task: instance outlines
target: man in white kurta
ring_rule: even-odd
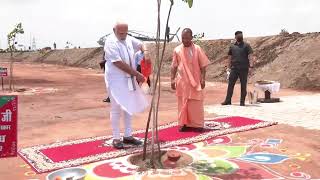
[[[114,28],[114,33],[108,36],[105,42],[105,46],[104,47],[106,63],[105,79],[107,87],[109,90],[109,94],[111,102],[111,108],[110,115],[113,132],[113,144],[114,148],[120,149],[124,148],[124,144],[142,145],[142,142],[133,137],[132,134],[131,123],[133,114],[142,112],[149,106],[149,102],[137,82],[144,82],[144,76],[136,70],[134,59],[134,55],[138,50],[142,48],[142,42],[130,36],[127,36],[128,26],[126,23],[117,23]],[[120,117],[122,110],[124,113],[124,121],[125,129],[123,141],[120,140]]]

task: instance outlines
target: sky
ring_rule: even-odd
[[[129,25],[129,29],[145,32],[150,35],[155,35],[157,18],[156,0],[0,0],[0,48],[7,48],[7,35],[17,23],[21,22],[25,31],[24,35],[18,35],[17,39],[18,43],[28,47],[34,37],[37,48],[42,48],[48,46],[52,46],[55,41],[58,48],[65,48],[67,40],[75,46],[86,47],[98,47],[97,40],[104,35],[112,32],[112,27],[118,19],[124,19]],[[320,31],[320,12],[318,8],[320,7],[320,0],[194,0],[194,6],[190,8],[180,0],[175,0],[169,24],[173,32],[180,27],[182,28],[189,27],[196,33],[205,33],[205,39],[216,39],[233,38],[236,30],[242,30],[247,37],[261,36],[279,34],[282,28],[292,32],[299,32],[303,33]],[[162,0],[161,22],[162,30],[164,30],[165,22],[169,6],[169,0]]]

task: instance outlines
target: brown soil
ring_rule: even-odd
[[[270,80],[279,81],[282,87],[299,89],[320,90],[320,33],[309,33],[307,34],[293,34],[286,36],[272,36],[252,38],[248,38],[244,40],[251,44],[256,58],[256,63],[248,81],[253,82],[260,80]],[[223,39],[219,40],[214,40],[202,41],[198,44],[203,48],[211,62],[207,70],[207,75],[209,80],[214,81],[226,82],[226,74],[227,54],[230,44],[234,41],[231,39]],[[177,44],[173,43],[168,45],[168,47],[164,56],[165,60],[163,73],[168,75],[170,72],[170,67],[172,51]],[[155,47],[154,44],[151,48],[151,52],[155,52]]]
[[[18,146],[20,148],[66,140],[86,138],[88,137],[110,135],[111,133],[111,125],[109,119],[109,113],[110,105],[103,102],[102,101],[106,96],[103,74],[98,70],[43,64],[15,63],[15,69],[16,89],[45,88],[53,88],[58,90],[52,93],[39,93],[32,95],[23,95],[24,91],[19,95]],[[294,150],[303,150],[313,154],[312,160],[307,166],[310,171],[319,177],[319,173],[315,167],[320,167],[320,163],[316,159],[320,159],[318,151],[320,132],[307,130],[300,128],[283,125],[276,126],[237,134],[243,138],[250,138],[258,136],[267,137],[281,138],[286,140],[286,146]],[[35,175],[30,168],[26,165],[20,157],[14,158],[0,159],[0,179],[8,180],[15,179],[43,179],[47,174]],[[176,120],[177,116],[177,101],[173,91],[169,87],[169,77],[162,77],[163,86],[159,113],[160,124],[165,124]],[[225,97],[226,87],[226,83],[216,82],[209,82],[207,83],[205,104],[217,104],[223,101]],[[147,117],[147,112],[134,116],[133,125],[134,130],[145,128]],[[277,96],[312,94],[312,92],[282,89]],[[235,87],[234,101],[239,101],[239,85]],[[206,114],[206,117],[214,117],[217,115],[211,114]],[[8,63],[0,63],[0,66],[4,66],[8,67]],[[7,88],[7,79],[5,79],[5,84]],[[7,94],[1,91],[1,94]]]
[[[130,163],[139,167],[139,170],[137,171],[145,171],[152,168],[153,169],[172,169],[166,165],[166,161],[168,160],[168,152],[170,151],[161,151],[159,154],[158,150],[156,153],[155,151],[155,159],[156,161],[152,165],[150,161],[151,157],[151,153],[150,152],[146,154],[146,159],[147,160],[143,161],[143,154],[132,155],[129,159],[129,161]],[[175,166],[177,168],[183,168],[189,165],[193,162],[193,158],[189,155],[186,154],[182,152],[180,152],[178,153],[182,156],[176,161]],[[159,159],[159,155],[160,157],[160,162]]]
[[[320,33],[309,33],[305,34],[293,33],[294,34],[251,38],[245,40],[250,43],[254,50],[257,61],[254,69],[250,77],[250,82],[254,82],[258,80],[273,80],[281,82],[281,86],[285,88],[316,90],[320,90]],[[81,67],[99,69],[98,62],[102,60],[103,48],[84,48],[82,49],[54,50],[35,52],[19,52],[15,53],[14,58],[17,62],[31,62],[66,65],[76,67]],[[213,81],[225,82],[226,74],[225,68],[228,48],[233,40],[229,39],[222,39],[220,40],[215,40],[201,41],[199,44],[205,51],[211,62],[207,72],[208,80]],[[168,76],[170,72],[170,67],[172,52],[177,43],[169,43],[164,56],[164,68],[162,69],[163,75]],[[0,53],[0,61],[8,61],[11,56],[7,53]],[[155,52],[155,44],[149,44],[149,49],[154,60]]]

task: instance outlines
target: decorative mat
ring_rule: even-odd
[[[131,154],[142,152],[143,148],[141,146],[137,147],[127,147],[126,149],[120,150],[113,148],[110,143],[112,136],[104,136],[100,137],[95,137],[77,140],[72,140],[55,143],[47,145],[39,145],[21,149],[18,154],[38,173],[42,173],[63,168],[71,167],[118,157],[125,156]],[[238,132],[246,131],[278,124],[275,122],[271,122],[241,117],[228,117],[224,118],[221,118],[205,121],[205,132],[178,132],[179,127],[176,121],[159,127],[159,139],[161,147],[164,148],[194,143],[210,139],[217,136]],[[140,130],[133,133],[135,137],[143,139],[145,130]],[[148,135],[150,138],[150,133]]]

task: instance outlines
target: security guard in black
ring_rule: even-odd
[[[235,84],[238,78],[240,79],[241,87],[241,92],[240,105],[243,106],[245,105],[245,100],[247,93],[247,80],[248,76],[249,68],[253,68],[250,65],[249,55],[253,53],[251,46],[247,43],[243,41],[243,36],[241,31],[237,31],[235,34],[236,42],[230,46],[228,53],[231,62],[229,62],[230,64],[230,72],[228,86],[227,95],[225,101],[221,104],[224,105],[230,105],[232,97]]]

